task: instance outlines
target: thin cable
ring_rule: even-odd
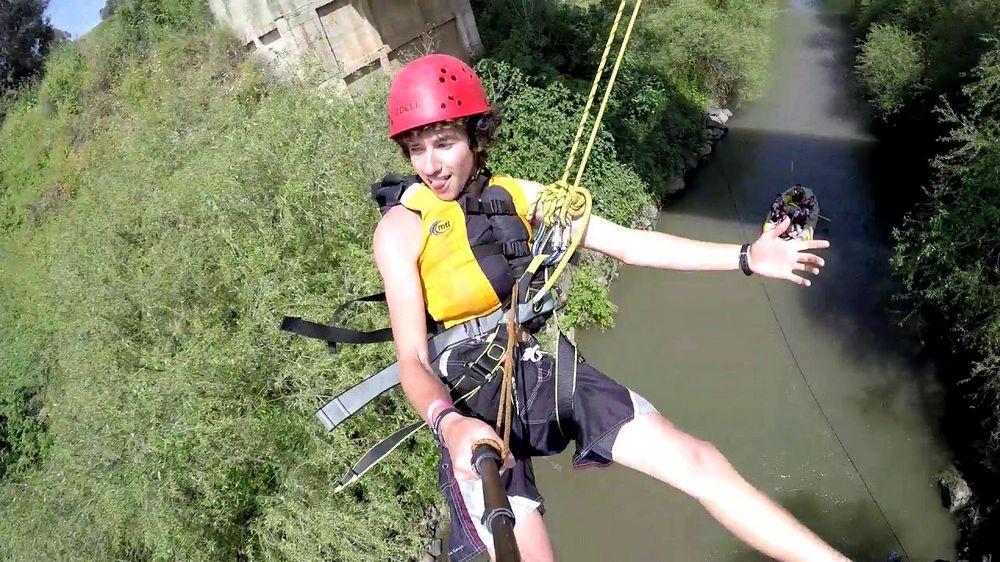
[[[795,366],[823,418],[830,429],[872,501],[876,507],[897,544],[905,557],[910,559],[899,537],[878,500],[847,449],[831,420],[823,408],[806,375],[792,347],[785,330],[778,316],[769,292],[764,284],[760,283],[773,317]],[[726,171],[723,159],[717,159],[721,172],[743,236],[744,241],[753,242],[749,237]]]

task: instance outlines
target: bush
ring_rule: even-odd
[[[950,150],[935,160],[937,174],[926,202],[909,214],[902,226],[895,231],[896,247],[892,262],[905,287],[904,295],[916,312],[934,321],[932,335],[954,357],[946,381],[963,410],[975,414],[962,428],[962,435],[956,446],[963,471],[975,492],[974,506],[965,521],[961,547],[963,558],[974,559],[985,557],[995,551],[995,530],[999,524],[995,507],[1000,500],[996,464],[1000,451],[1000,274],[1000,172],[1000,50],[994,46],[971,74],[972,82],[963,89],[967,113],[963,116],[946,106],[941,119],[954,128],[948,138]]]
[[[70,59],[53,58],[54,73],[40,84],[41,99],[64,100],[68,85],[81,86],[88,104],[20,102],[0,130],[0,181],[3,210],[0,291],[11,300],[0,302],[0,412],[4,485],[0,491],[0,559],[272,559],[401,560],[417,554],[425,537],[414,521],[436,497],[433,449],[425,435],[376,469],[348,493],[332,493],[340,474],[391,426],[412,415],[401,396],[390,397],[328,439],[311,413],[329,397],[391,359],[390,346],[351,349],[331,358],[319,344],[287,337],[276,329],[283,313],[322,318],[340,300],[379,287],[370,256],[370,237],[379,213],[366,194],[370,180],[402,165],[395,148],[384,136],[383,91],[353,103],[329,103],[295,84],[277,87],[239,59],[240,47],[213,32],[169,36],[160,30],[146,49],[123,51],[114,77],[95,89],[86,69],[97,68],[96,49],[82,44]],[[384,315],[372,310],[353,319],[359,325],[384,324]]]
[[[912,33],[893,25],[876,24],[871,29],[861,46],[856,69],[865,88],[882,115],[886,116],[903,110],[920,89],[924,71],[924,67],[918,39]]]

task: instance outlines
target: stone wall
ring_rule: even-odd
[[[481,41],[469,0],[209,0],[210,8],[219,22],[225,24],[246,41],[247,46],[280,69],[309,52],[321,63],[327,86],[354,92],[364,87],[367,77],[379,72],[393,72],[410,59],[428,52],[444,52],[469,61],[481,51]]]

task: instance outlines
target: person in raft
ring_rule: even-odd
[[[488,148],[500,125],[500,115],[490,104],[478,77],[466,63],[447,55],[435,54],[418,58],[402,68],[392,82],[388,98],[390,134],[412,166],[415,176],[389,175],[371,188],[383,214],[374,235],[373,253],[383,281],[403,390],[409,402],[433,429],[441,454],[439,481],[451,511],[452,528],[448,548],[451,562],[465,562],[492,548],[492,537],[483,522],[483,486],[470,464],[474,443],[486,439],[503,442],[496,431],[503,370],[496,353],[484,353],[484,337],[507,324],[500,316],[516,282],[531,260],[530,236],[540,224],[539,183],[491,174],[485,166]],[[827,561],[848,560],[744,479],[713,445],[679,430],[641,396],[573,356],[571,399],[559,398],[556,358],[540,349],[530,330],[517,343],[510,453],[505,460],[502,478],[516,519],[515,536],[523,558],[530,562],[556,559],[542,516],[542,497],[536,486],[530,458],[558,454],[575,440],[574,467],[603,466],[615,463],[643,472],[692,496],[727,529],[757,550],[779,560]],[[824,259],[805,251],[830,247],[828,241],[788,242],[777,239],[789,226],[788,218],[750,245],[709,243],[656,232],[628,229],[595,215],[591,217],[581,245],[631,265],[678,270],[736,270],[786,280],[808,288],[810,281],[796,273],[818,274]],[[428,315],[446,326],[466,326],[470,339],[432,358],[428,350]]]

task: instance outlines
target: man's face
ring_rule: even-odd
[[[425,129],[410,136],[405,142],[411,164],[423,182],[442,200],[454,200],[461,194],[475,168],[475,154],[470,146],[468,137],[462,125],[455,124],[446,127]]]

